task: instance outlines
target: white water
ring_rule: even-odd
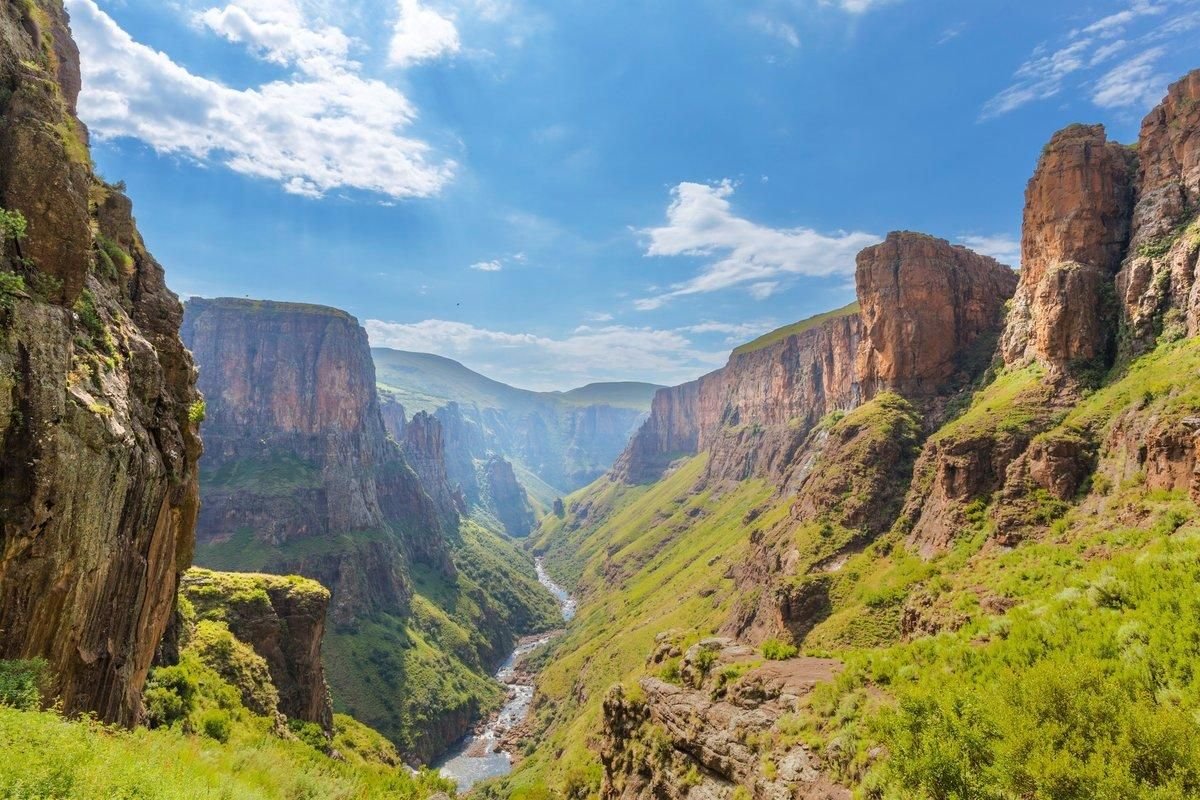
[[[438,766],[442,775],[456,782],[459,792],[464,792],[480,781],[508,774],[512,767],[511,755],[500,748],[500,740],[527,717],[535,687],[529,682],[520,682],[515,670],[516,663],[524,656],[549,642],[555,634],[547,634],[521,641],[496,673],[496,680],[506,685],[510,697],[496,717],[479,733],[468,736],[447,754]],[[540,558],[536,560],[537,578],[557,600],[564,620],[569,622],[576,614],[576,601],[568,592],[549,579]]]

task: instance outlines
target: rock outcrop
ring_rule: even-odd
[[[0,659],[45,657],[50,673],[49,695],[68,712],[93,712],[104,721],[131,725],[141,714],[141,691],[158,643],[173,613],[178,573],[191,559],[196,511],[199,407],[193,365],[178,336],[182,309],[137,231],[128,197],[93,174],[84,127],[73,114],[80,85],[78,59],[61,2],[4,3],[0,16],[0,204],[6,211],[0,257]]]
[[[727,639],[710,639],[690,648],[683,658],[679,685],[651,677],[640,681],[641,697],[635,698],[617,685],[605,696],[601,759],[606,770],[600,796],[606,800],[681,800],[685,798],[717,800],[746,797],[756,800],[848,800],[850,792],[823,777],[820,757],[802,744],[778,745],[777,726],[783,717],[798,711],[800,701],[818,682],[831,680],[841,667],[835,662],[822,659],[796,659],[757,666],[756,651]],[[670,640],[663,640],[654,658],[659,658],[672,649]]]
[[[1116,311],[1112,284],[1128,242],[1133,201],[1134,156],[1126,147],[1108,140],[1103,125],[1073,125],[1055,134],[1044,150],[1026,192],[1022,245],[1022,273],[1002,346],[1005,361],[1011,365],[1032,357],[1056,369],[1110,359]]]
[[[907,397],[928,397],[965,384],[990,362],[1008,298],[1012,296],[1017,284],[1017,273],[993,259],[927,235],[903,232],[890,234],[884,243],[863,250],[857,257],[856,283],[864,331],[857,369],[865,397],[872,397],[882,391],[893,391]]]
[[[1160,336],[1175,339],[1200,333],[1200,290],[1196,278],[1200,246],[1200,130],[1200,70],[1194,71],[1170,87],[1165,100],[1143,119],[1137,150],[1136,201],[1132,212],[1130,245],[1116,283],[1126,331],[1128,354],[1133,355],[1149,350]]]
[[[535,522],[535,517],[524,488],[519,483],[512,466],[509,462],[499,457],[494,457],[485,464],[484,472],[490,493],[491,504],[507,535],[515,537],[525,537],[530,533]]]
[[[456,518],[467,511],[465,499],[460,488],[452,485],[448,474],[444,436],[440,422],[425,412],[420,412],[404,425],[400,441],[406,459],[416,472],[422,485],[434,503],[447,525],[451,525]]]
[[[187,303],[182,335],[200,366],[200,385],[206,396],[208,449],[203,463],[202,508],[197,530],[200,563],[217,568],[294,573],[317,579],[333,592],[333,619],[344,623],[365,612],[405,609],[410,592],[406,566],[415,560],[451,575],[454,569],[444,539],[447,522],[403,456],[399,445],[387,437],[375,388],[375,377],[366,335],[352,316],[331,308],[264,301],[193,299]]]
[[[181,593],[191,604],[199,618],[223,621],[237,639],[249,645],[267,664],[272,682],[278,694],[278,711],[288,717],[318,724],[330,735],[333,729],[332,705],[321,659],[321,649],[330,597],[329,592],[317,582],[296,576],[212,572],[194,567],[183,575]]]

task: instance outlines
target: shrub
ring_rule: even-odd
[[[323,729],[315,723],[297,719],[288,719],[288,728],[299,740],[321,752],[329,752],[330,743]]]
[[[3,255],[7,243],[12,240],[19,240],[25,237],[27,230],[27,223],[22,214],[18,211],[0,208],[0,255]]]
[[[205,421],[206,417],[206,403],[202,398],[192,403],[188,409],[188,419],[193,424],[199,424]]]
[[[26,288],[24,277],[3,271],[0,275],[0,310],[11,312],[14,307],[16,297],[25,292]]]
[[[156,668],[149,676],[143,698],[149,727],[166,727],[185,720],[195,710],[198,683],[186,666],[180,665]]]
[[[795,645],[773,638],[765,641],[762,646],[762,653],[765,658],[769,660],[785,660],[795,657],[798,653],[798,649]]]
[[[32,710],[37,708],[41,702],[43,682],[45,678],[47,665],[43,659],[33,660],[0,660],[0,705],[6,706],[22,710]]]
[[[201,716],[200,728],[204,735],[219,742],[224,743],[228,742],[232,732],[232,724],[230,716],[226,711],[214,709],[206,712]]]

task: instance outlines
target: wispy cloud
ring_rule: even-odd
[[[1102,76],[1096,84],[1092,97],[1094,103],[1102,108],[1143,107],[1152,105],[1161,98],[1163,88],[1170,80],[1169,76],[1157,70],[1156,63],[1166,52],[1166,47],[1157,47],[1146,51],[1120,64]]]
[[[1147,107],[1159,99],[1169,79],[1156,69],[1156,64],[1169,50],[1163,43],[1177,40],[1180,47],[1191,45],[1189,36],[1200,23],[1200,13],[1195,10],[1194,0],[1132,0],[1125,8],[1073,29],[1057,45],[1041,44],[1016,71],[1013,82],[985,103],[980,113],[980,121],[999,117],[1031,103],[1055,97],[1067,87],[1070,80],[1095,81],[1089,97],[1101,107],[1132,106]],[[1136,51],[1135,55],[1096,79],[1094,71],[1124,51]]]
[[[393,198],[435,196],[455,173],[456,163],[436,156],[428,144],[407,134],[418,112],[403,93],[380,81],[363,77],[359,65],[346,59],[346,38],[333,28],[309,25],[290,0],[238,0],[199,18],[202,24],[230,41],[240,42],[264,58],[296,69],[292,77],[241,90],[190,72],[165,54],[137,42],[91,0],[66,0],[81,51],[85,90],[80,99],[80,115],[98,138],[134,138],[161,153],[185,157],[201,163],[218,163],[238,173],[278,182],[287,192],[315,197],[337,189],[359,189]]]
[[[964,235],[959,237],[959,242],[974,251],[983,255],[989,256],[1004,264],[1014,267],[1020,267],[1021,251],[1020,240],[1013,236],[1004,234],[997,235]]]
[[[666,225],[641,231],[648,239],[646,255],[654,257],[716,257],[691,279],[673,285],[667,290],[635,301],[635,307],[641,310],[657,309],[675,298],[745,286],[752,296],[759,299],[769,296],[779,288],[781,278],[798,275],[821,276],[852,273],[858,251],[881,240],[877,235],[859,232],[839,232],[823,234],[809,228],[771,228],[738,216],[729,202],[736,188],[730,180],[713,185],[685,182],[673,188]]]
[[[821,0],[821,5],[830,6],[835,6],[848,13],[858,15],[898,1],[900,0]]]
[[[478,262],[470,265],[470,269],[479,271],[490,272],[497,272],[503,269],[502,263],[498,260],[492,260],[488,261]]]
[[[534,389],[563,389],[591,381],[612,380],[644,380],[658,382],[683,382],[723,364],[729,355],[726,349],[708,350],[696,346],[685,331],[614,325],[582,326],[563,338],[492,330],[461,322],[432,319],[409,324],[369,319],[365,324],[373,346],[439,354],[461,361],[496,378]]]
[[[756,14],[750,17],[750,25],[758,31],[783,42],[794,49],[801,46],[801,40],[794,26],[784,21],[773,18],[763,14]]]

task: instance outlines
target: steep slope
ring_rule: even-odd
[[[496,455],[512,462],[526,491],[545,509],[557,498],[590,482],[607,470],[622,450],[646,411],[657,386],[633,382],[594,384],[567,392],[535,392],[519,389],[484,377],[451,360],[432,355],[377,348],[371,351],[376,363],[381,393],[411,415],[424,410],[440,418],[448,431],[464,424],[471,430],[459,436],[448,436],[451,462],[466,457],[483,464]]]
[[[80,81],[78,57],[61,3],[50,0],[3,3],[0,19],[0,659],[45,657],[51,673],[47,702],[58,701],[68,712],[94,712],[103,721],[133,724],[141,714],[141,690],[157,646],[173,612],[178,572],[190,561],[196,511],[199,407],[193,365],[178,336],[182,310],[135,227],[129,198],[94,175],[85,130],[74,114]]]
[[[333,308],[261,301],[193,299],[187,303],[183,336],[195,353],[208,406],[208,453],[202,463],[197,563],[218,569],[295,573],[318,579],[332,590],[332,625],[326,634],[326,665],[336,704],[392,738],[409,759],[427,761],[464,733],[478,715],[499,704],[504,692],[489,675],[519,635],[552,626],[554,602],[537,583],[532,563],[494,533],[460,517],[462,499],[449,487],[439,422],[419,414],[399,442],[387,436],[365,332],[351,316]]]
[[[1056,134],[1042,154],[1026,195],[1021,281],[921,236],[901,235],[860,255],[857,274],[862,326],[852,381],[860,395],[844,405],[828,381],[797,381],[785,365],[828,362],[818,329],[845,324],[845,314],[769,338],[748,354],[776,348],[782,379],[748,371],[749,390],[723,374],[658,396],[651,418],[623,461],[668,467],[657,481],[631,483],[625,470],[568,499],[562,518],[547,519],[536,543],[552,572],[582,593],[578,621],[545,674],[535,706],[544,741],[505,786],[514,798],[545,792],[609,797],[954,797],[1191,797],[1200,793],[1194,603],[1188,589],[1200,560],[1196,381],[1200,344],[1190,321],[1200,237],[1197,209],[1200,75],[1199,71],[1172,86],[1166,100],[1146,118],[1136,150],[1109,143],[1101,127],[1074,126]],[[815,407],[826,413],[784,449],[770,435],[727,477],[724,444],[748,418],[765,428]],[[840,662],[838,677],[797,685],[772,676],[809,673],[830,654]],[[810,355],[797,362],[781,357],[804,342]],[[1015,300],[1001,325],[1000,302],[1016,288]],[[802,385],[807,396],[772,388]]]

